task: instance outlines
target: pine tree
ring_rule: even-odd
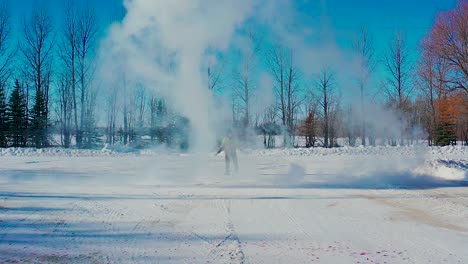
[[[7,147],[8,143],[7,139],[8,127],[7,104],[6,106],[6,94],[5,87],[3,83],[0,83],[0,147],[5,148],[3,147]]]
[[[7,109],[8,123],[8,133],[14,147],[22,147],[26,146],[26,131],[27,127],[26,108],[25,99],[20,83],[16,79],[14,88],[11,94]]]
[[[438,124],[436,125],[435,136],[435,145],[440,146],[452,145],[456,145],[456,130],[457,114],[458,116],[456,105],[457,105],[456,101],[457,97],[451,96],[439,99],[437,103],[438,117]]]
[[[35,147],[40,148],[47,146],[47,124],[48,126],[47,114],[46,103],[43,92],[41,90],[37,90],[34,100],[34,104],[33,108],[31,112],[31,131],[32,141]]]
[[[456,141],[455,124],[445,122],[441,122],[436,128],[435,143],[438,146],[456,145]]]

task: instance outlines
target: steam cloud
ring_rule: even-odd
[[[348,83],[357,73],[353,72],[356,68],[352,53],[340,50],[334,40],[333,29],[327,27],[327,21],[321,21],[321,28],[313,29],[296,22],[305,16],[297,10],[295,1],[279,0],[177,0],[173,1],[161,0],[125,0],[126,15],[122,20],[111,25],[100,47],[99,64],[99,75],[108,87],[123,87],[122,100],[126,100],[131,90],[140,87],[151,90],[157,95],[167,100],[172,108],[191,121],[191,145],[194,150],[205,151],[210,150],[214,147],[216,136],[225,130],[229,107],[216,105],[207,83],[207,65],[216,63],[217,54],[228,52],[230,48],[237,45],[242,50],[249,49],[250,43],[244,43],[239,28],[252,21],[269,35],[265,38],[273,45],[284,45],[293,51],[296,66],[309,78],[326,67],[339,72],[339,86]],[[253,113],[260,114],[275,101],[271,77],[264,68],[258,73],[257,100],[252,108]],[[374,125],[378,131],[382,127],[388,127],[386,123]],[[393,113],[389,113],[391,121],[398,120]],[[304,87],[304,97],[311,87]],[[322,0],[322,12],[326,12],[325,4]],[[377,122],[383,118],[376,118]]]
[[[125,18],[120,22],[112,25],[106,38],[101,48],[101,63],[106,66],[101,70],[106,82],[133,87],[140,85],[153,90],[170,102],[174,108],[191,121],[193,140],[192,145],[195,149],[204,150],[213,146],[215,135],[215,130],[212,125],[212,120],[216,118],[213,98],[204,81],[203,74],[207,71],[201,68],[211,53],[226,50],[229,46],[233,35],[237,27],[250,16],[254,6],[254,1],[203,0],[168,1],[164,0],[128,0],[123,3],[127,11]]]
[[[298,58],[311,58],[318,54],[328,54],[336,57],[335,49],[329,52],[317,49],[308,49],[303,34],[305,30],[299,29],[292,34],[288,28],[294,21],[295,10],[290,1],[247,0],[234,1],[230,0],[183,0],[177,1],[155,0],[125,0],[126,14],[122,21],[114,23],[110,28],[100,48],[100,75],[107,84],[124,87],[129,90],[140,85],[164,97],[179,112],[191,120],[192,132],[192,146],[199,150],[209,149],[213,146],[220,114],[215,108],[213,97],[206,84],[206,67],[202,67],[215,58],[216,53],[228,50],[232,45],[240,27],[249,20],[255,19],[258,24],[266,25],[273,37],[281,36],[282,43],[307,56],[298,56]],[[260,85],[262,93],[273,94],[264,90],[264,84],[268,82],[268,77],[262,76]],[[268,105],[265,101],[259,105]]]

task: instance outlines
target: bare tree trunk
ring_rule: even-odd
[[[275,81],[276,93],[279,102],[278,102],[283,130],[284,135],[283,142],[285,146],[291,145],[291,138],[294,134],[294,122],[295,112],[301,102],[297,100],[296,95],[298,91],[297,88],[297,71],[293,63],[293,56],[292,51],[286,52],[285,48],[280,46],[272,50],[268,59],[268,65],[273,75]]]
[[[328,102],[327,89],[325,84],[324,89],[323,110],[324,112],[324,147],[329,147],[329,104]]]
[[[44,94],[45,96],[44,100],[45,106],[45,111],[43,114],[44,123],[44,127],[43,129],[44,131],[42,137],[43,144],[45,147],[49,147],[50,145],[48,138],[49,134],[49,116],[50,112],[49,108],[50,102],[50,89],[51,81],[52,69],[50,69],[51,66],[49,65],[49,70],[48,68],[47,73],[45,81],[45,90]]]
[[[122,96],[123,104],[122,111],[123,123],[122,140],[124,145],[127,145],[129,142],[129,108],[129,98],[128,89],[127,85],[128,85],[126,76],[125,71],[124,69],[122,73]]]
[[[24,41],[20,48],[28,66],[29,73],[34,83],[36,93],[35,108],[32,109],[36,112],[32,117],[36,120],[32,120],[34,127],[33,135],[35,139],[36,147],[43,147],[48,145],[47,139],[48,105],[49,88],[52,63],[52,50],[54,46],[53,24],[51,18],[44,9],[39,9],[34,12],[31,20],[25,24],[24,31]]]
[[[225,69],[225,62],[218,62],[218,65],[212,65],[208,66],[207,70],[208,84],[208,89],[213,92],[215,92],[220,89],[220,85],[221,86],[224,79],[223,77]]]
[[[236,79],[237,83],[234,87],[234,95],[240,99],[240,106],[243,112],[242,123],[244,128],[250,127],[251,123],[251,108],[252,98],[254,91],[254,85],[252,76],[254,72],[256,65],[257,55],[260,50],[261,42],[256,31],[252,27],[246,28],[245,36],[251,46],[246,50],[241,50],[242,56],[241,67],[235,74],[234,78]]]
[[[249,89],[248,78],[247,78],[244,84],[244,88],[245,106],[245,113],[244,122],[244,126],[247,127],[250,125],[250,96]]]
[[[95,40],[97,32],[97,28],[96,15],[94,9],[88,7],[83,9],[77,17],[77,24],[76,32],[77,36],[76,45],[76,49],[78,56],[78,68],[80,88],[80,124],[79,129],[80,131],[81,143],[86,140],[89,145],[91,131],[85,131],[85,127],[90,128],[93,114],[90,108],[90,105],[88,101],[90,95],[89,86],[91,79],[92,72],[90,60],[95,47]]]
[[[297,70],[294,65],[293,60],[293,54],[292,50],[290,50],[288,70],[287,77],[287,118],[288,144],[290,145],[294,143],[295,133],[295,118],[297,109],[303,100],[298,101],[297,98],[298,89],[297,85],[298,79],[298,74]]]
[[[457,1],[457,6],[453,9],[437,15],[435,22],[423,44],[424,52],[430,57],[434,59],[443,59],[448,66],[449,73],[438,79],[444,83],[445,91],[461,90],[468,94],[468,50],[467,46],[468,16],[468,0]]]
[[[359,87],[360,91],[361,117],[361,143],[364,147],[366,144],[366,125],[365,102],[365,88],[374,70],[376,65],[375,60],[375,52],[373,44],[373,39],[366,28],[364,28],[356,39],[354,43],[354,48],[359,56],[360,62],[360,66]]]
[[[108,105],[108,118],[107,139],[107,143],[113,145],[111,144],[115,144],[116,141],[115,136],[116,130],[115,132],[116,124],[117,104],[117,93],[116,91],[111,93],[109,98]]]
[[[406,87],[406,83],[408,79],[410,71],[409,68],[410,67],[409,63],[408,52],[406,48],[406,44],[401,34],[397,33],[389,49],[389,53],[385,55],[385,67],[389,74],[387,81],[386,91],[388,96],[390,100],[396,103],[397,109],[402,110],[403,106],[407,99],[410,91],[408,87]]]
[[[89,109],[90,104],[87,101],[90,95],[89,86],[92,72],[91,71],[91,56],[95,47],[95,40],[97,32],[97,26],[96,15],[94,9],[88,7],[82,10],[78,18],[78,28],[77,30],[78,36],[76,48],[78,53],[79,66],[80,90],[80,131],[82,135],[82,141],[84,140],[90,141],[89,135],[91,131],[84,131],[85,125],[89,127],[91,126],[90,122],[87,118],[87,116],[92,116],[91,109]],[[89,136],[85,139],[83,133]]]
[[[321,107],[323,112],[324,124],[323,128],[324,137],[324,141],[323,146],[326,148],[331,147],[330,140],[330,112],[333,105],[334,97],[333,99],[334,74],[327,70],[323,70],[319,77],[318,82],[318,88],[320,95],[320,99],[319,104]]]
[[[268,61],[269,68],[272,73],[276,83],[275,88],[276,86],[276,94],[278,98],[279,102],[278,103],[279,107],[278,107],[280,114],[281,119],[281,123],[285,128],[286,124],[286,113],[285,90],[286,85],[285,82],[285,77],[286,73],[285,72],[286,68],[285,63],[285,56],[284,52],[283,47],[279,46],[272,49],[269,56]]]
[[[146,91],[142,88],[137,91],[137,96],[136,100],[138,115],[136,123],[136,135],[141,137],[142,136],[143,136],[145,120],[145,116],[147,100],[145,92]],[[138,140],[139,142],[139,137]]]
[[[11,30],[12,30],[10,13],[6,5],[6,2],[1,2],[0,5],[0,85],[5,85],[10,77],[11,75],[11,64],[16,53],[16,50],[10,50],[10,46]]]
[[[150,101],[150,132],[151,140],[154,144],[156,132],[156,127],[157,109],[157,101],[155,97],[153,96]]]
[[[68,125],[70,122],[68,119],[68,107],[69,101],[71,101],[75,124],[75,130],[77,145],[81,147],[81,137],[78,125],[76,95],[76,56],[77,52],[76,48],[77,36],[77,27],[76,8],[73,1],[69,1],[65,11],[66,15],[62,36],[62,40],[59,46],[59,55],[64,65],[64,71],[61,83],[62,81],[62,101],[64,113],[63,115],[65,147],[70,147],[70,133]],[[68,87],[71,86],[71,92]]]
[[[389,51],[385,56],[385,63],[384,65],[389,74],[385,88],[388,97],[391,104],[393,104],[400,115],[404,114],[407,109],[406,105],[411,91],[409,86],[406,85],[409,77],[410,77],[410,66],[409,57],[405,42],[401,34],[397,33],[390,47]],[[399,136],[402,144],[406,133],[407,137],[407,127],[405,127]],[[404,119],[400,118],[399,122],[403,124]]]

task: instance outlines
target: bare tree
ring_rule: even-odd
[[[121,134],[123,140],[123,144],[125,145],[129,143],[130,139],[130,123],[131,107],[129,92],[129,82],[126,77],[125,71],[123,71],[122,74],[122,82],[121,86],[122,90],[122,96],[123,104],[122,108],[123,122],[123,130]]]
[[[243,118],[242,123],[244,127],[249,127],[251,122],[251,106],[253,94],[255,87],[253,77],[256,66],[257,54],[259,53],[261,46],[261,40],[258,36],[257,32],[251,27],[247,27],[245,34],[248,41],[251,46],[242,52],[242,56],[241,69],[235,72],[235,77],[236,83],[234,86],[234,93],[239,99],[242,105],[243,111]]]
[[[298,96],[299,88],[299,74],[298,69],[294,67],[293,60],[293,53],[294,52],[290,51],[290,59],[288,68],[287,73],[287,87],[286,91],[287,99],[286,97],[287,103],[287,117],[286,121],[289,137],[293,136],[294,138],[296,129],[295,127],[295,123],[298,109],[300,105],[304,100],[304,99],[299,100]]]
[[[337,94],[336,96],[332,97],[333,98],[331,106],[329,113],[329,147],[334,147],[338,146],[337,138],[340,132],[340,129],[343,123],[343,112],[341,108],[339,97],[340,98]]]
[[[11,30],[11,26],[9,10],[8,10],[4,1],[0,1],[0,147],[8,147],[8,135],[9,129],[7,107],[7,81],[10,75],[10,63],[13,57],[14,53],[9,51],[9,42]],[[17,145],[18,141],[14,144]]]
[[[348,141],[349,146],[353,147],[356,146],[356,141],[357,137],[358,127],[359,126],[356,121],[356,111],[353,107],[353,105],[349,105],[346,110],[343,117],[344,119],[344,128]]]
[[[10,14],[5,1],[0,1],[0,85],[4,87],[11,74],[10,66],[13,58],[16,52],[17,51],[10,51],[9,44],[11,36],[12,27]]]
[[[387,53],[384,55],[384,65],[388,73],[388,76],[383,86],[389,101],[390,106],[392,106],[398,111],[400,124],[404,125],[400,139],[402,145],[404,142],[404,135],[409,136],[408,133],[410,133],[408,125],[403,121],[403,115],[408,114],[410,110],[410,102],[409,97],[412,92],[414,86],[413,86],[408,83],[411,76],[411,70],[412,64],[409,57],[409,52],[403,37],[402,33],[396,33]],[[395,139],[388,139],[391,141],[391,145],[396,145]]]
[[[427,102],[429,118],[429,122],[426,126],[427,131],[429,134],[429,144],[431,144],[434,139],[436,126],[438,121],[437,118],[437,102],[441,97],[445,95],[447,90],[446,86],[446,82],[443,81],[448,71],[448,66],[443,58],[435,58],[426,52],[424,52],[419,62],[418,73],[418,77],[416,81],[416,84],[425,97]]]
[[[221,88],[222,84],[225,80],[224,74],[225,74],[226,61],[223,57],[219,56],[216,62],[210,62],[210,63],[207,69],[208,85],[208,89],[213,92],[217,91]]]
[[[368,32],[367,28],[364,28],[354,42],[354,48],[359,56],[359,80],[358,78],[360,92],[361,116],[362,122],[361,127],[362,145],[365,146],[366,144],[366,121],[364,105],[365,105],[365,91],[367,87],[372,74],[375,69],[376,65],[374,45],[372,36]]]
[[[36,147],[48,146],[47,138],[48,118],[49,112],[48,105],[51,76],[52,66],[52,53],[55,38],[53,28],[53,23],[51,18],[44,8],[40,8],[35,10],[30,21],[25,23],[24,28],[24,41],[20,48],[28,66],[27,72],[35,87],[35,104],[32,110],[32,131]]]
[[[154,96],[152,96],[150,100],[150,118],[151,138],[154,143],[156,138],[161,142],[167,142],[166,135],[163,134],[162,129],[167,123],[168,111],[166,103],[164,99],[159,99]]]
[[[62,74],[58,82],[58,88],[60,108],[59,107],[60,112],[58,113],[61,126],[61,143],[63,147],[68,148],[71,146],[71,131],[70,129],[72,125],[71,123],[73,110],[73,105],[71,102],[72,96],[71,98],[70,80],[66,74]]]
[[[158,100],[153,96],[151,96],[150,101],[150,134],[151,140],[154,144],[154,142],[156,138],[157,120],[157,114]]]
[[[267,63],[274,78],[276,94],[278,102],[278,109],[280,113],[280,117],[284,128],[284,141],[285,145],[291,145],[291,136],[293,136],[295,131],[295,119],[300,103],[304,100],[299,100],[298,96],[299,88],[299,73],[293,62],[293,54],[292,50],[279,46],[277,46],[271,50],[269,55],[267,58]]]
[[[276,146],[275,137],[280,131],[279,127],[276,122],[277,113],[275,105],[270,107],[266,109],[265,110],[263,116],[262,121],[259,127],[263,134],[264,147],[267,148],[273,148]]]
[[[116,91],[112,91],[107,98],[107,110],[108,114],[107,135],[107,143],[113,145],[116,141],[116,124],[118,108],[117,102],[118,94],[117,89]]]
[[[449,71],[441,81],[445,82],[450,89],[461,89],[468,93],[468,6],[468,0],[459,0],[455,9],[439,14],[434,25],[425,42],[424,43],[424,48],[430,57],[444,59],[449,67]]]
[[[239,108],[239,98],[234,94],[233,94],[230,99],[231,99],[231,109],[232,123],[234,127],[237,127],[241,122],[240,123],[241,118],[240,116],[241,114]]]
[[[90,102],[90,98],[91,92],[89,87],[92,80],[93,70],[93,57],[96,44],[96,37],[98,30],[95,10],[90,7],[84,7],[81,11],[78,17],[77,40],[76,48],[78,56],[78,70],[80,89],[80,133],[81,140],[86,140],[89,145],[91,138],[89,139],[90,131],[84,131],[85,127],[91,128],[94,124],[90,124],[93,113]],[[88,135],[86,138],[84,134]]]
[[[135,105],[137,114],[138,114],[136,123],[137,135],[141,135],[141,133],[143,133],[145,122],[145,115],[147,104],[147,95],[145,89],[142,87],[140,87],[136,90],[135,95]]]
[[[78,22],[76,6],[74,1],[70,0],[67,4],[65,14],[65,20],[63,26],[61,41],[59,45],[59,56],[63,64],[63,72],[61,77],[59,89],[61,99],[62,121],[62,132],[64,139],[64,147],[70,147],[71,141],[71,122],[72,114],[68,113],[71,111],[74,117],[76,140],[79,147],[81,144],[81,137],[78,120],[78,113],[76,96],[77,78],[77,51],[78,29]]]
[[[395,37],[390,46],[388,53],[384,57],[384,65],[389,74],[386,82],[384,88],[390,102],[396,104],[396,108],[400,111],[403,111],[404,106],[408,99],[411,91],[411,89],[408,83],[408,79],[410,76],[410,68],[411,66],[409,58],[409,53],[403,37],[401,33],[396,33]]]
[[[324,69],[319,75],[316,83],[318,94],[318,103],[322,111],[323,119],[323,131],[324,139],[323,146],[327,148],[328,147],[332,147],[331,136],[332,129],[333,111],[335,107],[336,102],[335,87],[336,86],[334,73],[327,69]]]

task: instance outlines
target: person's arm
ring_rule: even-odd
[[[224,138],[219,149],[215,155],[215,156],[221,153],[224,149],[225,143],[225,141]]]
[[[221,146],[215,155],[215,156],[221,153],[223,150],[224,149],[223,146]]]

